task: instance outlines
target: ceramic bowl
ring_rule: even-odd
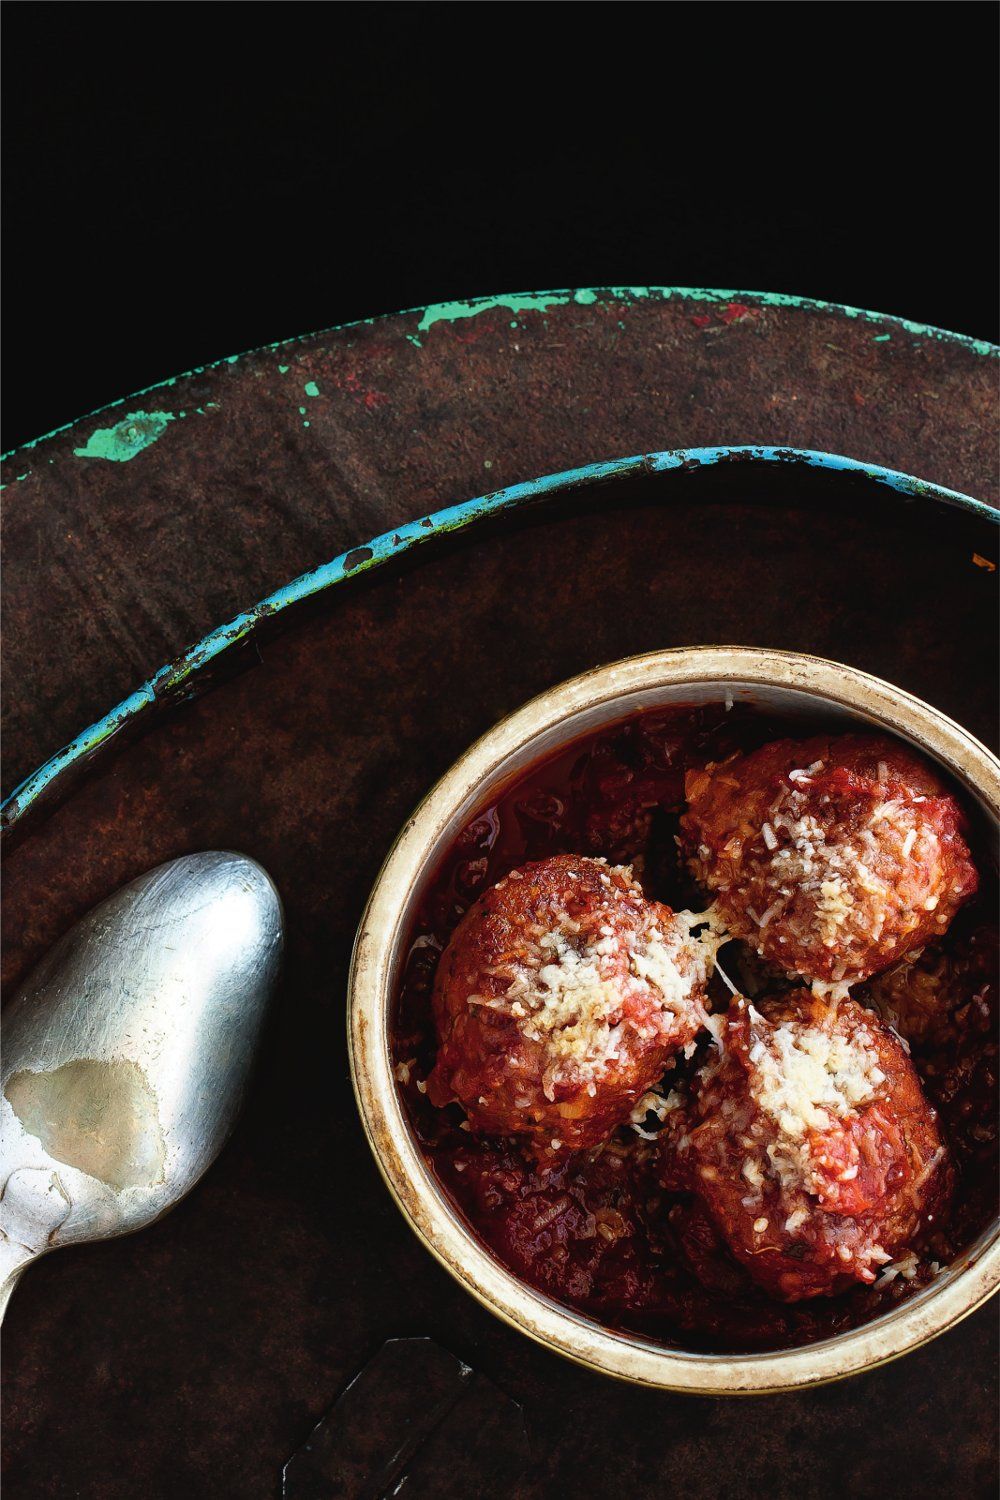
[[[750,1354],[708,1354],[663,1347],[638,1336],[610,1329],[546,1297],[504,1268],[477,1238],[435,1180],[411,1131],[392,1072],[389,1024],[407,933],[438,858],[462,826],[513,777],[568,742],[646,708],[717,701],[726,697],[780,711],[782,715],[858,721],[899,736],[942,765],[995,831],[1000,825],[1000,761],[957,724],[898,687],[847,666],[809,656],[749,648],[703,647],[657,652],[597,668],[550,690],[507,717],[474,744],[435,786],[400,832],[372,891],[357,936],[349,984],[349,1048],[354,1086],[364,1128],[388,1188],[417,1236],[463,1287],[494,1313],[548,1348],[595,1370],[648,1387],[711,1394],[763,1393],[823,1383],[878,1366],[928,1341],[973,1311],[1000,1284],[1000,1226],[995,1225],[930,1284],[896,1308],[857,1329],[801,1348]]]

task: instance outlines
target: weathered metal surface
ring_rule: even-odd
[[[120,750],[8,855],[5,958],[9,984],[87,907],[141,869],[190,849],[235,845],[269,868],[287,903],[288,963],[254,1094],[232,1144],[193,1195],[139,1243],[112,1242],[39,1263],[10,1308],[5,1346],[7,1488],[13,1496],[63,1495],[69,1481],[85,1495],[275,1495],[283,1464],[385,1338],[431,1334],[523,1407],[536,1462],[509,1493],[530,1500],[584,1487],[629,1497],[669,1482],[687,1496],[989,1493],[994,1475],[995,1321],[988,1308],[902,1363],[822,1392],[764,1399],[751,1407],[635,1392],[559,1362],[483,1312],[423,1251],[395,1211],[368,1155],[349,1089],[344,1042],[344,980],[355,924],[383,854],[418,797],[478,732],[536,691],[597,662],[655,647],[710,641],[778,645],[842,659],[888,678],[934,703],[989,742],[995,730],[995,574],[996,531],[974,515],[900,498],[865,478],[782,465],[761,469],[685,469],[619,482],[581,509],[578,498],[426,549],[406,562],[357,578],[259,649],[247,669]]]
[[[282,1500],[378,1500],[401,1493],[436,1500],[506,1500],[529,1461],[523,1414],[519,1407],[487,1380],[429,1339],[389,1340],[350,1384],[284,1468]]]
[[[829,451],[902,470],[985,500],[995,499],[995,362],[986,346],[892,319],[790,298],[638,287],[488,298],[402,314],[296,340],[183,376],[19,450],[5,462],[4,526],[6,658],[5,785],[8,789],[151,674],[217,625],[323,559],[347,552],[379,533],[486,490],[623,454],[725,443],[761,443]]]

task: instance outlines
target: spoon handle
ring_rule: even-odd
[[[0,1230],[0,1324],[3,1321],[10,1297],[26,1265],[36,1256],[37,1252],[11,1239]]]
[[[2,1321],[11,1294],[25,1266],[33,1259],[53,1247],[55,1234],[69,1213],[70,1201],[57,1173],[52,1169],[27,1167],[15,1170],[8,1178],[0,1198],[0,1321]]]

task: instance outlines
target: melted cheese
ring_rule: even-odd
[[[630,968],[633,973],[650,984],[661,995],[663,1007],[678,1016],[689,1008],[693,978],[705,979],[705,959],[698,959],[689,944],[683,945],[688,961],[683,974],[677,963],[683,946],[675,935],[669,941],[658,928],[653,928],[645,947],[630,953]]]
[[[775,1138],[766,1149],[771,1166],[784,1188],[802,1188],[815,1191],[818,1181],[809,1138],[812,1132],[827,1132],[835,1121],[846,1118],[873,1101],[886,1076],[878,1065],[878,1055],[855,1033],[848,1036],[826,1028],[786,1022],[770,1028],[752,1006],[749,1018],[758,1025],[749,1052],[751,1093],[759,1109],[775,1126]]]
[[[864,1045],[856,1035],[848,1037],[820,1026],[805,1026],[786,1022],[767,1029],[766,1042],[760,1034],[752,1044],[749,1057],[755,1068],[751,1089],[760,1108],[791,1138],[801,1138],[810,1130],[828,1129],[832,1118],[843,1118],[871,1100],[885,1076],[879,1068],[876,1051]],[[764,1019],[751,1007],[751,1019],[757,1021]]]

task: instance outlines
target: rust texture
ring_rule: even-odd
[[[420,330],[418,314],[392,316],[242,357],[124,402],[15,454],[4,466],[5,790],[215,625],[309,567],[421,513],[538,475],[637,452],[705,444],[764,443],[823,449],[894,468],[995,501],[995,362],[965,345],[822,309],[642,298],[519,311],[500,305]],[[93,437],[136,413],[171,413],[162,430],[139,419],[135,439],[160,433],[127,462],[77,455],[95,447]]]
[[[774,645],[832,656],[893,679],[991,740],[995,724],[995,574],[972,558],[996,559],[995,537],[982,521],[880,492],[868,482],[794,469],[766,474],[705,471],[630,483],[579,510],[565,504],[429,548],[402,566],[358,578],[262,646],[245,669],[117,751],[6,858],[5,981],[11,987],[76,916],[137,872],[189,849],[234,846],[263,861],[288,908],[289,960],[246,1113],[230,1146],[189,1199],[141,1237],[57,1253],[30,1270],[12,1303],[5,1331],[6,1480],[10,1496],[276,1496],[283,1465],[385,1339],[430,1335],[524,1408],[533,1459],[511,1500],[538,1500],[579,1489],[629,1497],[669,1483],[685,1496],[993,1493],[996,1319],[988,1308],[901,1363],[821,1391],[737,1403],[656,1395],[617,1385],[554,1358],[487,1314],[422,1249],[394,1208],[365,1145],[347,1078],[343,996],[353,931],[382,857],[416,800],[476,734],[535,692],[583,668],[643,649],[713,641]],[[342,386],[328,417],[285,429],[272,355],[205,377],[243,436],[238,464],[224,429],[168,458],[174,427],[131,462],[84,469],[59,460],[29,501],[24,480],[10,504],[9,680],[11,780],[195,635],[305,565],[432,506],[508,480],[633,448],[763,438],[849,450],[984,496],[993,451],[975,357],[947,344],[900,351],[894,375],[882,344],[852,343],[855,324],[794,330],[792,313],[708,334],[667,307],[653,307],[641,335],[580,307],[567,316],[563,350],[535,348],[530,381],[507,346],[507,313],[430,329],[424,351],[445,340],[419,390],[408,383],[406,358],[381,324],[343,336],[343,365],[327,345],[299,348],[320,388],[339,369]],[[869,407],[846,402],[821,332],[837,343]],[[386,406],[356,402],[344,372],[361,362],[364,390],[385,390]]]

